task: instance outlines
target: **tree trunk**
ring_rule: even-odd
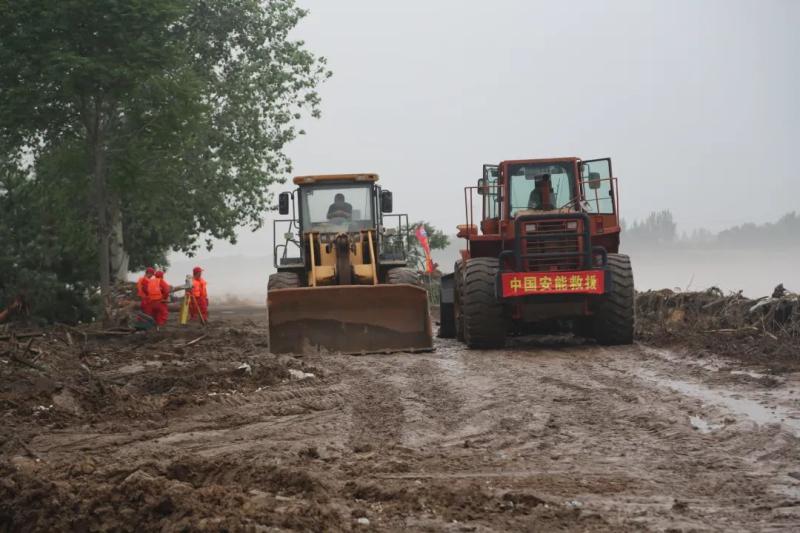
[[[109,241],[110,251],[110,266],[111,278],[113,282],[120,281],[126,281],[129,268],[129,256],[124,248],[123,229],[122,210],[118,199],[115,195],[109,199],[110,235]]]
[[[110,229],[108,217],[108,209],[106,151],[105,129],[102,114],[102,103],[99,98],[94,103],[94,108],[91,118],[88,122],[88,132],[89,148],[91,159],[91,172],[93,181],[95,209],[97,220],[97,239],[98,263],[104,322],[108,321],[110,314],[111,286],[110,281]]]

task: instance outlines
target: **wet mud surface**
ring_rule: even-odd
[[[800,379],[797,372],[708,354],[698,358],[678,347],[663,349],[641,344],[617,348],[598,347],[569,337],[520,339],[503,351],[468,351],[456,342],[438,340],[433,353],[352,356],[309,354],[298,357],[269,355],[261,309],[240,309],[218,314],[206,338],[186,346],[203,332],[170,330],[144,336],[88,342],[78,354],[43,351],[34,369],[0,358],[0,531],[221,531],[372,531],[791,531],[800,529]]]

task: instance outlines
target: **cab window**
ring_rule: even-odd
[[[510,217],[515,216],[518,212],[531,210],[546,211],[559,209],[569,204],[574,196],[574,176],[573,163],[569,162],[562,163],[539,163],[513,164],[508,166],[508,173],[510,181]],[[549,196],[550,201],[545,204],[545,199]],[[549,189],[549,195],[545,193],[545,189]]]
[[[581,163],[581,184],[584,201],[582,203],[585,211],[592,214],[614,214],[614,209],[613,188],[614,184],[611,178],[611,165],[609,159],[598,159],[600,160],[585,161]]]
[[[497,183],[498,179],[498,167],[495,165],[484,165],[483,196],[483,219],[499,218],[499,199]]]

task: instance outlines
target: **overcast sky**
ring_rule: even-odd
[[[370,171],[380,173],[383,186],[394,191],[395,210],[408,212],[412,220],[425,219],[453,234],[463,219],[463,187],[478,180],[482,164],[514,159],[555,156],[612,157],[615,175],[619,178],[622,216],[631,221],[663,207],[673,210],[681,231],[703,226],[716,230],[747,221],[766,222],[797,208],[800,191],[800,0],[645,1],[419,0],[297,0],[311,12],[295,33],[316,53],[327,57],[334,76],[321,87],[323,118],[303,123],[307,133],[288,148],[297,174]],[[241,235],[239,247],[220,246],[214,254],[262,254],[272,249],[270,231]]]

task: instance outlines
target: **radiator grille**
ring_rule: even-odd
[[[576,228],[567,230],[567,221],[548,220],[546,221],[531,221],[523,225],[522,252],[524,258],[524,267],[526,271],[568,271],[581,269],[583,260],[581,255],[575,255],[583,250],[582,223],[578,222]],[[534,257],[541,254],[541,257]]]

